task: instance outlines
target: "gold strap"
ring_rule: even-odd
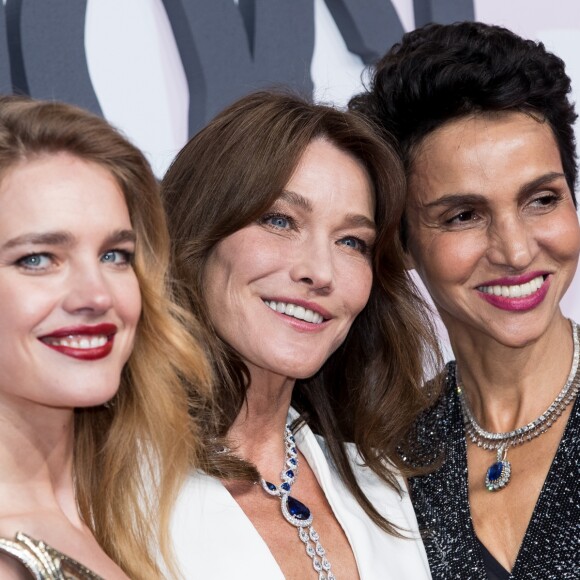
[[[59,552],[41,541],[37,541],[19,531],[14,540],[0,539],[0,551],[5,553],[19,561],[31,574],[35,580],[104,580],[103,578],[95,574],[78,562]]]

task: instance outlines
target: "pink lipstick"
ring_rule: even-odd
[[[531,272],[524,275],[500,278],[488,281],[476,288],[478,295],[492,305],[503,310],[512,311],[525,311],[533,309],[542,303],[548,292],[550,285],[551,276],[545,272]]]
[[[264,298],[263,301],[276,315],[297,330],[309,332],[321,330],[332,316],[329,312],[317,304],[309,301],[284,297],[278,297],[274,298]]]

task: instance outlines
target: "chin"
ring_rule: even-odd
[[[83,408],[98,407],[103,405],[112,400],[117,395],[119,388],[119,382],[110,381],[105,384],[101,383],[101,384],[86,385],[82,391],[78,391],[75,395],[74,400],[71,401],[71,406],[75,408]]]
[[[497,326],[492,323],[487,331],[496,341],[505,346],[513,348],[523,348],[541,339],[548,330],[550,323],[540,316],[531,317],[523,317],[510,322],[506,325]]]
[[[105,405],[113,400],[116,393],[116,391],[113,395],[104,397],[88,397],[84,399],[78,399],[74,403],[74,408],[79,409],[98,407]]]
[[[304,364],[304,360],[298,361],[295,360],[291,361],[286,361],[282,364],[278,364],[274,367],[272,367],[273,372],[278,375],[288,377],[295,380],[302,380],[310,378],[318,372],[324,364],[325,360],[320,361],[310,364]]]

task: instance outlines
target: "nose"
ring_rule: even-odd
[[[81,265],[72,266],[65,282],[67,286],[65,290],[65,297],[63,306],[66,311],[72,313],[84,313],[95,316],[105,313],[112,307],[113,301],[112,293],[104,273],[98,264],[83,264]]]
[[[495,265],[505,266],[511,269],[520,271],[525,269],[530,265],[534,258],[535,252],[535,243],[532,232],[527,225],[514,215],[497,220],[488,230],[488,249],[487,254],[489,261]]]
[[[334,270],[333,261],[332,242],[327,239],[321,239],[309,238],[299,245],[295,250],[290,271],[290,275],[293,281],[298,283],[308,285],[310,289],[322,292],[328,292],[332,289],[334,278]]]

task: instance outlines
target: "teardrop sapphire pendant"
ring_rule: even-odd
[[[488,468],[485,479],[485,487],[490,491],[497,491],[506,487],[510,480],[511,474],[511,465],[507,458],[507,451],[509,447],[524,444],[544,434],[564,413],[566,409],[577,397],[580,391],[580,325],[570,320],[572,330],[573,348],[573,354],[571,368],[566,382],[550,406],[536,419],[525,425],[508,432],[489,432],[479,425],[468,405],[460,378],[456,367],[452,367],[455,373],[456,391],[460,404],[465,428],[466,438],[484,450],[497,450],[497,460]]]
[[[507,461],[507,445],[503,445],[497,449],[497,460],[487,470],[485,481],[485,487],[490,491],[496,491],[501,489],[509,483],[511,475],[511,465],[509,461]]]
[[[312,564],[319,580],[337,580],[331,569],[331,564],[325,556],[326,552],[319,540],[319,535],[312,526],[312,515],[310,509],[300,501],[290,495],[290,491],[298,473],[298,455],[294,437],[289,427],[286,426],[284,439],[286,455],[284,469],[281,475],[282,483],[278,486],[261,478],[262,488],[270,495],[279,497],[281,501],[281,510],[284,517],[289,523],[298,528],[300,540],[304,543],[307,555],[312,559]]]

